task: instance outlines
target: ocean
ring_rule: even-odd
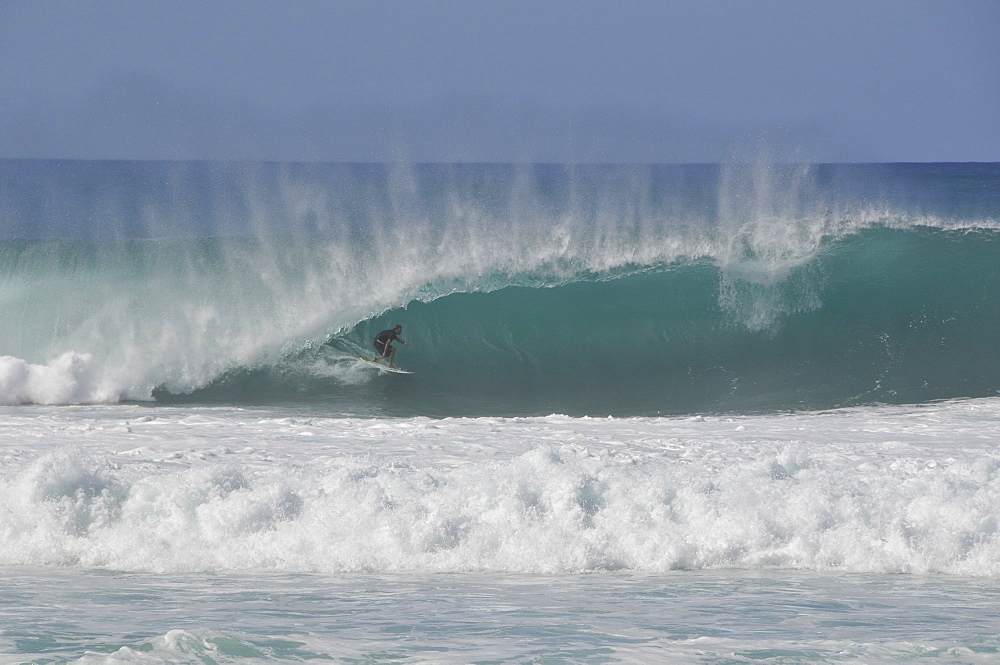
[[[213,663],[330,661],[345,663],[992,663],[1000,655],[1000,164],[787,164],[762,161],[713,165],[349,164],[0,160],[0,663]],[[413,374],[389,374],[359,359],[374,354],[373,336],[402,324],[395,364]]]

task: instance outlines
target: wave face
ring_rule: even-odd
[[[71,403],[128,400],[231,404],[289,402],[370,415],[642,415],[811,408],[994,395],[1000,390],[1000,164],[971,165],[423,166],[0,161],[0,305],[0,403]],[[413,348],[401,348],[396,362],[415,374],[387,377],[357,362],[377,332],[399,322]]]

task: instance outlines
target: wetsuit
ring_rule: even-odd
[[[398,336],[394,329],[389,329],[381,332],[374,338],[374,345],[380,356],[387,357],[392,349],[391,342],[397,339]]]

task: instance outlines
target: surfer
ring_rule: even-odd
[[[406,346],[411,346],[399,337],[402,330],[402,325],[395,325],[394,328],[382,331],[374,338],[374,345],[376,349],[381,355],[373,359],[376,361],[387,357],[389,358],[388,367],[392,368],[396,349],[392,344],[393,341],[397,341]]]

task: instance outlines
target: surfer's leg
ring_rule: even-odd
[[[394,357],[396,352],[396,348],[390,344],[387,348],[389,361],[387,366],[391,368],[394,366]]]

